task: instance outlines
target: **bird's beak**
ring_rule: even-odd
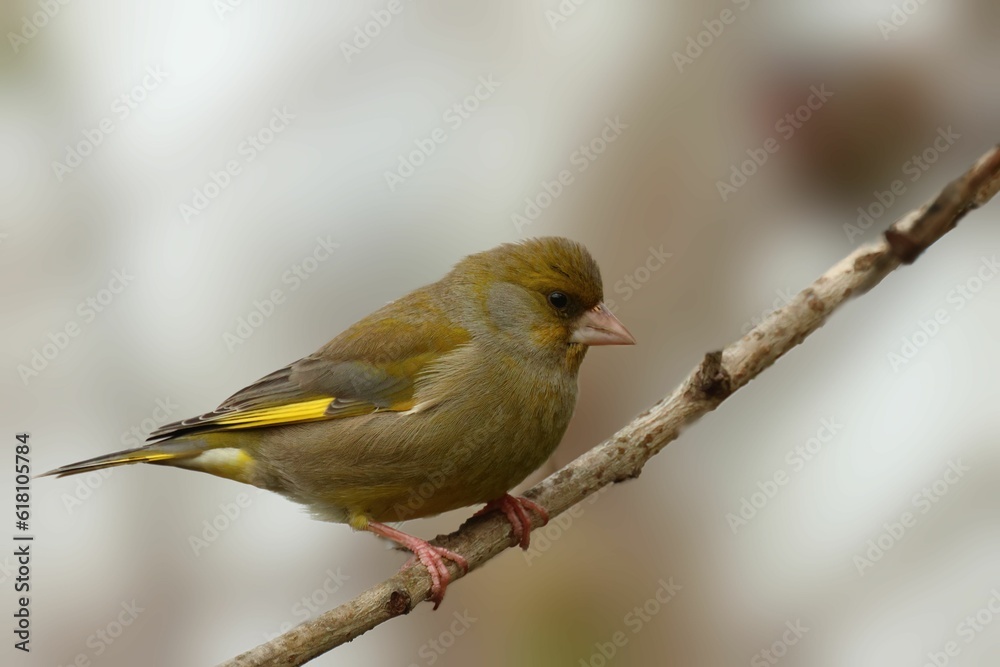
[[[634,338],[603,302],[579,316],[569,341],[592,346],[599,345],[632,345],[636,342]]]

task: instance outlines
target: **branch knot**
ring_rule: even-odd
[[[733,392],[731,376],[722,364],[722,350],[707,353],[694,375],[689,392],[691,397],[698,398],[720,403]]]

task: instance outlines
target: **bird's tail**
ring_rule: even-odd
[[[93,471],[105,468],[135,463],[159,463],[171,465],[182,464],[183,459],[190,459],[200,455],[207,450],[200,439],[179,439],[148,445],[143,447],[125,450],[66,465],[38,475],[38,477],[53,476],[60,477]]]

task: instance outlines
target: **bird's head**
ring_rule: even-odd
[[[478,314],[483,314],[487,331],[500,337],[504,342],[529,354],[561,357],[574,367],[578,366],[587,348],[593,345],[630,345],[636,343],[634,338],[603,302],[603,290],[599,267],[583,245],[562,237],[542,237],[504,245],[468,257],[455,267],[451,278],[474,292]]]

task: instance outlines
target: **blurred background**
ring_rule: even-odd
[[[935,193],[1000,139],[1000,5],[990,0],[910,1],[462,2],[458,0],[267,3],[256,0],[150,2],[5,1],[0,12],[0,283],[3,341],[0,409],[10,452],[17,432],[30,431],[34,472],[137,444],[159,424],[207,411],[250,382],[312,351],[365,313],[442,274],[463,255],[532,235],[564,235],[586,243],[602,266],[607,297],[640,344],[588,354],[576,417],[559,451],[526,486],[598,443],[673,388],[706,352],[733,341],[846,254]],[[998,366],[1000,203],[992,203],[871,293],[842,309],[826,326],[653,459],[638,480],[612,488],[534,535],[529,553],[512,549],[452,588],[437,613],[428,604],[314,661],[315,665],[896,665],[995,665],[1000,657],[1000,583]],[[33,481],[32,652],[16,652],[8,629],[0,663],[15,665],[211,665],[349,599],[395,572],[405,556],[345,526],[317,522],[285,499],[205,475],[141,465],[109,474]],[[427,538],[459,526],[471,509],[405,525]],[[14,558],[0,558],[4,616],[14,612]],[[12,460],[0,476],[0,496],[13,505]]]

